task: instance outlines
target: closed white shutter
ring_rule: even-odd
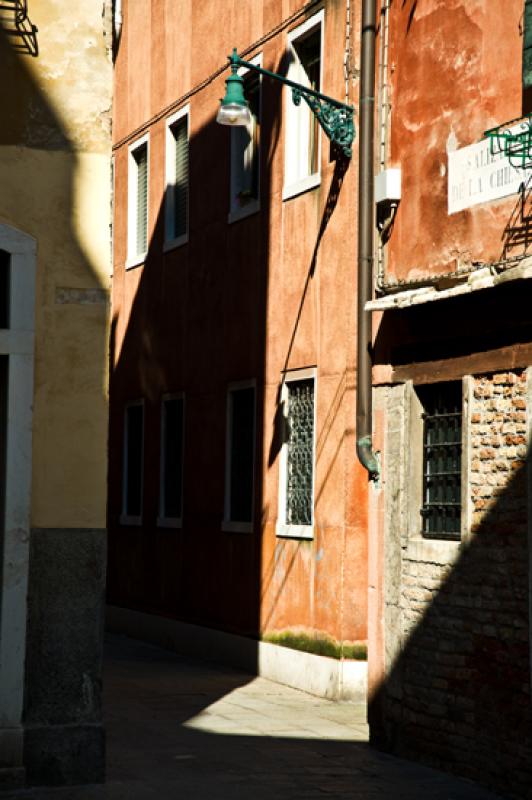
[[[148,207],[148,155],[147,144],[143,144],[133,153],[137,168],[137,192],[136,225],[136,254],[139,255],[145,253],[147,249]]]
[[[172,127],[172,131],[175,143],[175,176],[174,199],[174,239],[186,234],[188,226],[188,202],[189,180],[189,149],[188,126],[188,117],[184,116],[175,123]]]

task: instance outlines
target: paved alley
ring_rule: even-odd
[[[310,800],[328,798],[343,800],[407,800],[494,800],[495,796],[468,782],[459,781],[432,770],[376,752],[368,746],[364,709],[348,704],[337,704],[245,674],[176,656],[164,650],[115,635],[108,640],[105,680],[106,721],[108,736],[108,783],[104,786],[28,790],[4,795],[2,800],[27,798],[33,800],[220,800]]]

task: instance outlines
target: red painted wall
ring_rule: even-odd
[[[114,120],[116,174],[109,500],[109,602],[249,635],[297,627],[342,641],[367,639],[367,476],[356,460],[354,436],[356,257],[356,140],[352,163],[344,174],[331,158],[328,140],[321,134],[321,185],[289,200],[282,200],[285,131],[283,105],[291,101],[275,82],[262,83],[261,212],[229,225],[229,131],[214,122],[227,74],[226,57],[234,45],[250,57],[262,51],[264,68],[281,70],[289,30],[304,21],[303,2],[270,1],[235,4],[227,0],[206,4],[137,0],[126,2],[123,32],[116,62]],[[278,497],[278,400],[282,370],[317,366],[315,529],[313,541],[279,539],[275,533]],[[226,396],[228,382],[256,378],[259,399],[254,533],[240,534],[222,532],[224,488]],[[165,117],[186,103],[190,103],[190,243],[168,253],[162,253]],[[162,393],[185,392],[184,519],[180,531],[156,527],[159,484],[159,406]],[[150,133],[149,250],[145,265],[126,271],[127,219],[127,150],[137,133]],[[120,526],[124,402],[144,396],[146,407],[144,512],[142,527]],[[325,6],[323,91],[344,100],[345,2],[325,2],[312,10]],[[358,12],[352,8],[352,42],[358,37]],[[349,100],[357,99],[358,85],[349,79]]]
[[[505,227],[515,205],[515,198],[488,203],[447,216],[447,151],[481,141],[484,131],[520,116],[522,107],[521,75],[523,14],[524,3],[520,0],[511,0],[500,7],[484,0],[472,2],[429,0],[423,2],[409,1],[404,3],[392,3],[390,13],[390,39],[389,72],[391,115],[389,166],[400,166],[402,170],[402,199],[388,250],[388,276],[412,281],[425,275],[454,271],[458,264],[499,261],[503,255]]]

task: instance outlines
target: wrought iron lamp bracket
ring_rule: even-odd
[[[291,89],[292,99],[295,105],[299,106],[303,98],[306,102],[325,133],[332,142],[340,147],[347,159],[352,156],[352,144],[355,134],[355,128],[353,119],[354,113],[353,106],[345,104],[319,92],[296,83],[285,77],[260,67],[239,57],[235,48],[229,58],[232,74],[236,73],[238,67],[245,67],[287,85]]]
[[[314,114],[325,133],[332,142],[340,147],[347,158],[351,158],[352,152],[351,145],[355,134],[353,118],[353,109],[347,106],[339,106],[330,102],[307,93],[304,88],[292,88],[292,100],[296,106],[300,105],[302,97]]]

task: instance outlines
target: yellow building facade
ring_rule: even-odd
[[[110,114],[112,83],[112,13],[111,2],[38,0],[28,3],[2,2],[0,44],[2,124],[0,128],[0,494],[3,508],[0,559],[0,776],[8,783],[70,783],[101,780],[104,774],[104,737],[101,722],[101,653],[105,564],[108,296],[110,273]]]

